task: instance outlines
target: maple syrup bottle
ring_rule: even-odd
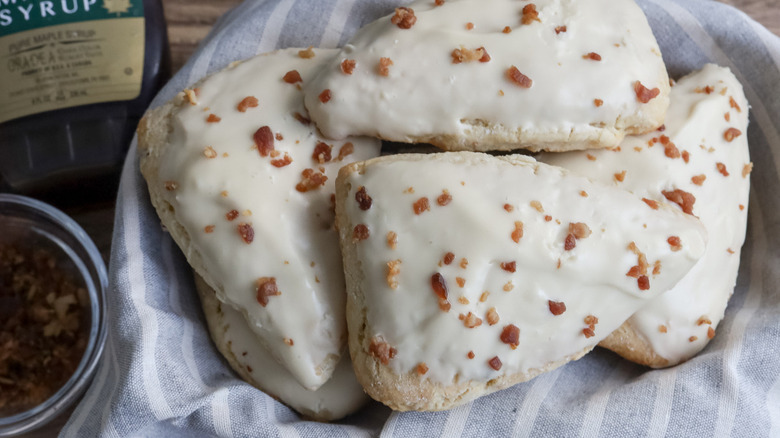
[[[151,100],[170,75],[170,56],[161,0],[41,0],[33,1],[0,2],[0,107],[0,192],[15,192],[39,198],[61,206],[111,199],[116,193],[119,172],[138,122]]]

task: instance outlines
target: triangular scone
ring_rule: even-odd
[[[304,85],[306,107],[323,134],[339,140],[349,135],[369,135],[400,142],[428,142],[448,150],[510,150],[522,147],[532,150],[570,150],[616,146],[626,134],[644,133],[661,126],[668,103],[669,81],[659,48],[642,11],[632,0],[540,0],[528,3],[515,0],[446,0],[440,7],[432,0],[418,0],[360,29],[313,80]]]
[[[748,105],[740,84],[728,69],[709,64],[700,71],[683,78],[672,88],[670,105],[664,131],[628,138],[617,148],[611,151],[594,151],[590,153],[543,154],[539,160],[565,167],[576,173],[632,191],[636,194],[659,202],[669,200],[680,203],[685,210],[687,198],[689,211],[700,219],[708,231],[709,241],[705,254],[696,266],[669,292],[663,294],[641,309],[617,331],[600,344],[629,359],[653,367],[674,365],[697,354],[714,335],[735,285],[740,257],[740,250],[745,238],[749,192],[749,175],[752,169],[747,143]]]
[[[249,327],[242,314],[233,308],[219,301],[210,287],[196,274],[196,285],[212,338],[218,349],[242,379],[286,404],[305,416],[320,421],[334,421],[356,411],[368,401],[367,397],[355,377],[348,355],[343,355],[331,378],[316,391],[310,391],[302,387],[287,370],[276,362],[258,340],[256,335]]]
[[[305,82],[321,64],[335,55],[335,50],[300,51],[291,48],[236,63],[179,94],[173,101],[147,114],[139,125],[139,150],[142,171],[148,183],[151,198],[162,220],[193,267],[215,291],[219,299],[241,311],[265,348],[307,389],[315,389],[327,381],[335,368],[346,341],[344,280],[335,228],[332,197],[337,169],[347,163],[379,155],[380,143],[372,138],[353,138],[337,142],[324,141],[307,119],[300,88],[301,80]]]
[[[397,410],[442,410],[527,379],[584,355],[650,299],[669,289],[688,272],[704,251],[706,236],[700,221],[671,207],[649,203],[623,190],[603,185],[523,156],[494,157],[480,153],[462,152],[425,155],[393,155],[343,167],[337,181],[337,216],[347,281],[347,312],[350,352],[358,379],[370,396]],[[670,236],[680,239],[680,250],[668,244]]]

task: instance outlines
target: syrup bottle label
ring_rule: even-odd
[[[144,21],[142,0],[0,0],[0,123],[20,117],[52,110],[102,102],[132,100],[140,94],[142,82],[144,53]]]

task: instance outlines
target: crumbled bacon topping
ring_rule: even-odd
[[[397,25],[401,29],[410,29],[416,22],[417,18],[414,13],[413,9],[405,7],[400,7],[395,9],[395,13],[391,19],[391,23]]]
[[[308,48],[304,50],[300,50],[298,53],[299,57],[305,59],[309,59],[315,57],[315,53],[311,45]]]
[[[514,289],[514,284],[511,282],[513,281],[508,281],[503,287],[502,289],[506,292],[508,292]]]
[[[256,298],[258,302],[261,306],[266,307],[269,302],[269,297],[274,296],[278,296],[282,294],[278,289],[275,277],[262,277],[257,279],[255,283],[256,289]]]
[[[503,209],[508,212],[512,212],[514,209],[515,208],[511,205],[507,203],[508,204],[504,204]]]
[[[212,113],[211,115],[210,113],[206,120],[207,123],[217,123],[221,121],[221,117],[218,116]]]
[[[376,358],[379,359],[382,364],[387,365],[391,359],[393,359],[397,353],[397,349],[393,348],[380,337],[374,337],[371,341],[369,348],[369,353]]]
[[[344,74],[348,75],[352,74],[356,66],[356,61],[352,59],[344,59],[341,63],[341,70]]]
[[[519,344],[519,337],[520,331],[518,327],[512,324],[508,324],[510,325],[505,326],[500,336],[500,340],[504,343],[509,345],[513,350],[516,349]]]
[[[468,359],[474,359],[475,355],[473,351],[469,351],[467,354]]]
[[[377,70],[378,74],[385,77],[389,76],[389,67],[394,64],[391,58],[387,57],[381,57],[377,65]]]
[[[207,225],[204,229],[205,232],[208,233],[213,233],[213,232],[215,229],[215,225]]]
[[[349,155],[353,153],[354,151],[354,147],[353,143],[349,142],[345,142],[341,147],[339,151],[339,153],[335,161],[341,161]]]
[[[232,221],[236,219],[239,215],[239,213],[236,209],[229,211],[225,216],[228,221]]]
[[[361,241],[366,239],[370,236],[370,232],[367,226],[363,224],[357,224],[353,230],[353,242]]]
[[[753,166],[753,162],[746,164],[743,166],[742,173],[743,178],[745,178],[752,172]]]
[[[452,197],[447,190],[443,190],[442,194],[437,198],[437,204],[440,206],[444,206],[448,205],[451,201]]]
[[[355,199],[360,209],[365,211],[370,209],[372,205],[372,198],[368,195],[365,187],[361,186],[355,194]]]
[[[585,327],[587,328],[582,329],[582,332],[585,337],[588,338],[595,336],[595,330],[589,327]]]
[[[649,278],[645,275],[640,275],[637,280],[639,289],[642,290],[648,290],[650,287]]]
[[[302,81],[300,74],[297,70],[291,70],[286,73],[283,77],[283,81],[289,84],[294,84]]]
[[[278,141],[282,141],[284,138],[282,134],[280,133],[276,133],[275,135],[275,139]]]
[[[491,307],[487,312],[486,315],[486,319],[489,325],[491,326],[496,324],[499,322],[500,318],[497,311],[496,311],[495,307]]]
[[[660,89],[656,87],[651,90],[645,87],[639,80],[634,83],[634,90],[638,101],[642,103],[647,103],[651,100],[656,97],[660,94]]]
[[[400,276],[401,260],[399,259],[387,262],[387,270],[386,281],[388,285],[391,289],[397,289],[399,284],[398,279],[399,274]]]
[[[725,177],[729,176],[729,172],[728,172],[726,167],[724,163],[720,162],[716,162],[716,167],[719,173],[720,173]]]
[[[502,365],[502,363],[498,356],[495,356],[488,361],[488,365],[493,369],[497,371],[501,369]]]
[[[642,198],[643,203],[644,202],[653,209],[656,210],[658,209],[658,204],[656,201],[645,198]]]
[[[321,103],[326,103],[330,101],[332,97],[332,95],[330,89],[326,89],[322,91],[318,97]]]
[[[601,99],[594,99],[594,106],[599,107],[601,107],[603,104],[603,100]]]
[[[270,162],[272,165],[278,168],[284,167],[292,163],[292,159],[289,155],[289,154],[285,152],[284,156],[285,157],[272,160]]]
[[[440,299],[445,300],[447,299],[448,293],[447,287],[445,281],[443,277],[440,273],[434,273],[431,278],[431,287],[434,292]]]
[[[602,58],[601,57],[598,53],[592,52],[586,53],[588,54],[583,55],[583,59],[585,59],[597,61],[601,61]]]
[[[456,282],[461,289],[465,286],[466,281],[464,278],[460,277],[456,277]],[[464,297],[460,297],[458,301],[462,304],[467,304],[470,302]]]
[[[591,235],[591,231],[587,224],[580,222],[575,223],[569,223],[569,233],[573,235],[577,239],[583,239],[588,237]]]
[[[520,240],[523,236],[523,222],[519,221],[515,221],[514,223],[514,227],[515,227],[511,234],[511,238],[515,243],[519,243]]]
[[[445,2],[445,0],[435,0],[434,4],[436,5],[434,6],[442,6]]]
[[[482,319],[478,317],[471,312],[469,312],[465,317],[463,321],[465,327],[470,328],[474,328],[479,326],[482,325]]]
[[[461,45],[460,48],[455,49],[451,52],[452,62],[454,64],[460,64],[458,63],[477,61],[484,63],[485,62],[489,62],[491,58],[484,47],[482,47],[472,50],[468,49]]]
[[[259,103],[257,98],[252,96],[246,96],[237,106],[237,110],[240,112],[246,112],[247,109],[257,107]]]
[[[398,234],[393,231],[389,231],[386,236],[386,240],[388,247],[392,249],[396,249],[397,247],[397,235]]]
[[[256,131],[253,136],[254,143],[257,147],[259,154],[264,157],[268,156],[270,152],[274,150],[274,135],[272,131],[269,126],[263,126]]]
[[[659,139],[661,143],[664,147],[664,152],[666,157],[673,159],[679,158],[681,155],[678,149],[674,143],[670,141],[669,137],[665,136],[666,135],[661,135]]]
[[[714,331],[713,327],[708,327],[707,334],[708,339],[713,339],[715,335],[715,329]]]
[[[729,97],[729,103],[731,108],[735,109],[739,112],[741,112],[741,108],[740,107],[734,99],[733,97]]]
[[[667,333],[668,331],[667,327],[664,325],[659,325],[658,330],[661,333]]]
[[[312,159],[321,164],[331,161],[332,155],[332,146],[327,144],[323,142],[318,142],[316,145],[312,155]]]
[[[586,158],[590,161],[596,161],[597,158],[593,155],[589,153],[587,155],[586,153]]]
[[[413,210],[416,215],[420,215],[422,213],[426,211],[430,211],[430,207],[428,198],[427,197],[423,197],[414,202],[413,205]]]
[[[690,159],[690,155],[688,151],[684,150],[683,150],[681,154],[682,158],[685,163],[688,163]]]
[[[685,191],[678,189],[671,191],[662,191],[662,193],[668,200],[677,204],[682,208],[683,212],[689,214],[693,214],[693,208],[695,201],[695,196]]]
[[[424,375],[430,370],[425,362],[422,362],[417,365],[416,370],[419,376],[420,375]]]
[[[254,231],[251,224],[245,223],[240,223],[237,227],[238,232],[243,241],[248,244],[252,243],[254,236]]]
[[[283,341],[286,345],[291,346],[295,345],[293,339],[289,338],[284,338]]]
[[[698,340],[698,337],[696,336],[692,336],[690,337],[689,338],[689,342],[694,342]]]
[[[471,22],[467,22],[465,26],[467,30],[472,30],[474,28],[474,24]]]
[[[624,170],[622,172],[614,174],[614,179],[619,182],[623,182],[625,178],[627,172],[628,171]]]
[[[712,325],[712,321],[705,315],[702,315],[697,321],[696,325],[699,326],[706,324]]]
[[[502,31],[503,33],[507,34],[511,33],[512,30],[510,26],[505,26]]]
[[[680,238],[677,236],[670,236],[667,240],[667,241],[670,246],[672,251],[676,252],[682,249],[681,242]]]
[[[316,189],[324,185],[328,178],[323,173],[315,171],[314,169],[308,168],[301,172],[302,177],[301,181],[296,186],[296,190],[300,192],[305,192]]]
[[[559,302],[551,300],[548,300],[548,306],[551,313],[556,316],[563,314],[566,310],[566,306],[564,302]]]
[[[483,291],[483,292],[480,296],[479,301],[481,302],[485,302],[489,296],[490,292],[488,291]]]
[[[512,66],[506,71],[506,75],[509,80],[516,85],[520,86],[522,88],[530,88],[533,84],[533,80],[519,71],[516,66]]]
[[[523,7],[522,12],[521,23],[525,25],[531,24],[533,21],[542,22],[538,17],[538,12],[535,4],[531,3]]]
[[[588,197],[588,193],[586,191],[582,190],[579,192],[580,196],[584,197]]]
[[[575,248],[576,246],[576,239],[574,235],[575,234],[569,233],[566,237],[564,243],[564,250],[569,251]]]
[[[545,212],[544,211],[542,204],[537,200],[533,200],[530,202],[530,206],[536,210],[541,213]]]
[[[172,181],[168,180],[170,181],[165,181],[164,185],[166,190],[169,191],[174,191],[178,188],[178,184],[174,181]]]
[[[310,119],[297,112],[295,112],[294,114],[293,112],[293,117],[300,123],[305,125],[309,125],[312,121]]]
[[[706,175],[705,174],[701,174],[699,175],[693,176],[691,179],[692,183],[696,185],[701,186],[706,179]]]
[[[567,31],[567,26],[563,25],[564,26],[557,26],[555,29],[555,33],[558,34],[562,33]]]
[[[438,302],[438,304],[441,311],[447,312],[451,309],[451,305],[448,300],[440,298],[439,297]]]
[[[468,264],[468,259],[466,258],[462,258],[459,264],[459,265],[462,269],[466,269]]]
[[[589,315],[584,318],[584,323],[588,326],[581,331],[587,339],[588,338],[595,336],[595,327],[598,322],[598,318],[592,315]]]
[[[500,265],[501,269],[502,269],[508,272],[514,273],[516,270],[516,264],[515,260],[510,262],[501,262]]]

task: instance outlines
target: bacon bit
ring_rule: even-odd
[[[590,52],[590,53],[583,55],[583,59],[587,59],[597,61],[601,61],[601,59],[602,59],[600,55],[594,52]]]
[[[221,121],[221,118],[218,116],[212,113],[211,115],[210,113],[206,120],[207,123],[217,123]]]
[[[457,283],[459,287],[463,288],[465,285],[466,280],[464,278],[460,277],[456,277],[456,283]],[[462,299],[459,299],[459,302],[461,302],[461,304],[468,304],[468,300],[463,297],[460,298],[462,298],[466,301],[465,303],[460,300]]]
[[[674,252],[678,251],[682,249],[681,242],[680,238],[677,236],[672,236],[667,239],[667,241],[670,246],[672,251]]]
[[[295,345],[293,339],[288,338],[284,338],[283,341],[286,345],[291,346]]]
[[[239,213],[236,209],[229,211],[225,216],[228,221],[232,221],[236,219],[239,215]]]
[[[298,53],[299,57],[305,59],[309,59],[315,57],[315,53],[311,45],[308,48],[304,50],[300,50]]]
[[[699,326],[706,324],[712,325],[712,321],[705,315],[702,315],[697,321],[696,325]]]
[[[552,220],[552,216],[548,215],[545,215],[544,219],[546,222],[550,222]]]
[[[584,318],[584,323],[590,326],[595,326],[597,323],[598,325],[599,320],[598,318],[592,315],[589,315]]]
[[[244,242],[248,244],[251,244],[254,238],[254,231],[251,224],[245,223],[240,223],[237,227],[238,232]]]
[[[395,14],[391,19],[391,23],[397,25],[401,29],[410,29],[416,22],[417,18],[414,13],[413,9],[405,7],[400,7],[395,9]]]
[[[540,213],[543,213],[544,211],[542,204],[537,200],[533,200],[530,202],[530,206]]]
[[[420,375],[424,375],[427,373],[429,369],[426,363],[422,362],[417,365],[416,370],[419,376]]]
[[[585,191],[583,190],[579,192],[580,196],[584,197],[588,197],[588,193]]]
[[[488,365],[493,369],[497,371],[501,369],[502,365],[502,363],[498,356],[495,356],[488,361]]]
[[[655,210],[659,209],[658,204],[656,201],[645,198],[642,198],[642,202],[643,201],[651,208]]]
[[[435,0],[434,4],[436,5],[434,6],[442,6],[445,2],[445,0]]]
[[[669,141],[668,137],[662,135],[660,138],[661,142],[664,147],[664,152],[666,157],[673,159],[679,158],[681,155],[678,149],[675,144]]]
[[[649,278],[645,275],[641,275],[643,276],[639,276],[637,280],[639,289],[642,290],[648,290],[650,287]]]
[[[510,262],[502,262],[500,263],[500,267],[504,270],[508,272],[514,273],[516,270],[516,264],[515,260]]]
[[[520,240],[523,236],[523,222],[519,221],[515,221],[514,223],[514,227],[515,227],[511,234],[511,238],[515,243],[519,243]]]
[[[223,190],[220,194],[221,196],[226,198],[227,197],[229,196],[229,192],[227,190]]]
[[[454,64],[459,64],[465,62],[474,62],[472,61],[486,62],[490,61],[490,57],[486,50],[482,47],[472,50],[468,49],[461,45],[459,49],[455,49],[451,52],[452,62]]]
[[[320,172],[315,172],[312,168],[308,168],[301,172],[302,177],[301,181],[296,186],[296,190],[300,192],[307,192],[318,188],[324,185],[328,178],[327,176]]]
[[[729,99],[729,103],[731,108],[735,109],[739,112],[741,112],[741,108],[740,107],[734,99],[734,98],[730,96]]]
[[[551,300],[548,300],[548,306],[551,313],[556,316],[563,314],[566,310],[566,306],[564,302],[559,302]]]
[[[576,242],[574,234],[570,233],[566,236],[564,243],[564,250],[569,251],[575,248],[576,246]]]
[[[739,208],[741,211],[745,209],[745,206],[743,204],[739,204]]]
[[[440,273],[434,273],[431,278],[431,286],[435,294],[442,300],[446,300],[448,295],[447,287],[445,281],[443,277]]]
[[[270,161],[270,163],[274,166],[278,168],[284,167],[292,163],[292,159],[285,151],[284,157],[280,159],[275,159]]]
[[[595,327],[598,322],[598,318],[592,315],[589,315],[584,318],[584,323],[589,326],[585,328],[582,331],[586,338],[589,338],[595,336]]]
[[[587,154],[586,155],[587,159],[591,161],[596,161],[596,157],[593,155],[589,153]]]
[[[508,292],[514,289],[514,284],[510,281],[509,281],[503,286],[503,290],[506,292]]]
[[[579,222],[577,223],[569,223],[569,233],[577,239],[583,239],[589,237],[592,233],[589,227],[584,223]]]
[[[330,89],[326,89],[322,91],[318,97],[321,103],[326,103],[330,101],[332,97]]]
[[[166,190],[169,191],[174,191],[178,188],[178,184],[174,181],[172,181],[168,180],[170,181],[165,181],[164,185]]]
[[[369,348],[369,353],[376,358],[379,359],[382,364],[387,365],[392,358],[394,358],[397,353],[396,349],[389,346],[382,338],[377,336],[372,339]]]
[[[364,211],[370,209],[372,205],[372,198],[368,195],[364,186],[361,186],[355,194],[355,199],[358,204],[360,209]]]
[[[467,354],[468,359],[474,359],[475,355],[473,351],[469,351]]]
[[[388,285],[391,289],[397,289],[399,284],[398,279],[399,274],[400,276],[400,269],[402,261],[399,259],[388,262],[387,264],[388,272],[387,270],[386,281]]]
[[[683,161],[687,164],[689,162],[690,156],[688,151],[684,150],[683,151],[682,153],[681,153]]]
[[[660,260],[656,260],[654,263],[653,272],[652,270],[652,275],[655,276],[659,275],[661,272],[661,264]]]
[[[724,163],[718,162],[717,161],[716,166],[718,171],[725,177],[729,176],[729,172],[728,172]]]
[[[274,136],[272,130],[267,126],[263,126],[256,131],[253,136],[254,143],[257,147],[259,154],[264,157],[268,156],[270,152],[274,150]]]
[[[727,248],[727,252],[730,254],[734,254],[736,252],[730,248]]]
[[[744,165],[742,170],[742,174],[743,178],[746,178],[752,171],[753,167],[753,163],[751,162],[749,163]]]
[[[519,344],[519,337],[520,331],[518,327],[512,324],[508,324],[510,325],[505,326],[500,336],[500,340],[504,343],[509,345],[513,350],[516,349]]]
[[[339,153],[336,159],[336,161],[341,161],[349,155],[353,153],[354,151],[354,146],[351,142],[347,142],[342,145],[342,146],[339,151]]]
[[[385,77],[389,76],[389,67],[394,64],[391,58],[387,57],[381,57],[379,61],[377,66],[377,70],[378,74]]]
[[[413,210],[416,215],[420,215],[422,213],[426,211],[430,211],[430,207],[428,198],[427,197],[423,197],[414,202],[413,205]]]
[[[204,230],[207,233],[213,233],[213,232],[215,229],[215,225],[209,225],[205,227]]]
[[[438,304],[440,309],[445,312],[449,312],[450,308],[451,310],[451,305],[448,300],[440,298],[438,300]]]
[[[185,89],[184,91],[186,100],[190,103],[190,105],[194,106],[198,104],[195,91],[194,91],[190,89]]]
[[[562,33],[567,31],[567,27],[564,25],[562,26],[557,26],[555,29],[555,33],[558,34]]]
[[[256,98],[252,96],[248,96],[243,99],[237,106],[237,110],[240,112],[246,112],[247,109],[257,107],[259,103],[257,98]]]
[[[603,104],[603,100],[601,99],[594,99],[594,105],[597,107],[601,107]]]
[[[706,175],[702,174],[701,175],[697,175],[692,177],[691,180],[695,185],[701,186],[706,179]]]
[[[647,103],[651,100],[656,97],[660,94],[660,89],[656,87],[651,90],[645,87],[639,80],[634,83],[634,90],[638,101],[642,103]]]
[[[356,61],[352,59],[344,59],[341,64],[341,69],[343,73],[347,75],[351,75],[353,72],[356,66]]]
[[[662,333],[667,333],[668,331],[667,327],[664,325],[660,325],[659,324],[658,331]]]
[[[464,326],[468,328],[474,328],[479,326],[482,325],[482,319],[478,317],[471,312],[469,312],[466,316],[463,322],[464,322]]]
[[[447,252],[449,253],[446,253],[443,259],[443,263],[446,265],[449,265],[453,261],[455,256],[454,255],[452,252]]]
[[[451,201],[452,197],[447,190],[443,190],[443,192],[437,199],[437,204],[440,206],[444,206],[448,205]]]
[[[627,172],[628,171],[624,170],[622,172],[614,174],[614,179],[618,181],[619,182],[623,182],[625,178]]]
[[[692,336],[689,338],[689,342],[696,342],[694,341],[698,340],[698,337],[697,336]]]
[[[278,289],[275,277],[262,277],[257,279],[255,283],[256,289],[256,298],[258,302],[262,307],[266,307],[269,301],[269,297],[274,296],[278,296],[282,294]]]
[[[533,80],[519,71],[515,66],[511,66],[506,72],[506,75],[509,80],[516,85],[520,86],[522,88],[530,88],[533,84]]]
[[[514,209],[514,207],[512,205],[508,204],[504,204],[503,209],[508,212],[512,212]]]
[[[462,258],[459,264],[459,265],[462,269],[466,269],[468,265],[468,259],[466,258]]]
[[[693,208],[695,201],[694,195],[679,189],[675,189],[674,191],[662,191],[662,193],[668,200],[677,204],[682,208],[683,212],[688,214],[692,214]]]
[[[274,158],[278,157],[281,153],[277,150],[272,150],[269,155],[273,158]]]
[[[467,30],[472,30],[474,28],[474,24],[471,22],[467,22],[465,26]]]
[[[300,74],[297,70],[291,70],[286,73],[283,77],[283,81],[289,84],[294,84],[302,81]]]
[[[363,224],[359,224],[354,227],[353,232],[353,242],[361,241],[366,239],[370,236],[370,232],[367,226]]]
[[[480,302],[485,302],[490,294],[489,291],[483,291],[479,299]]]
[[[284,138],[282,134],[280,133],[276,133],[275,135],[275,139],[278,141],[282,141]]]
[[[410,194],[414,194],[415,192],[414,188],[411,186],[404,190],[404,193]]]
[[[713,339],[715,335],[715,331],[712,327],[708,327],[707,334],[708,339]]]
[[[735,138],[741,135],[742,133],[741,131],[737,129],[732,127],[733,128],[728,128],[724,133],[724,139],[728,142],[730,142]]]
[[[730,122],[730,114],[731,113],[727,112],[725,114],[724,112],[724,117],[725,121]]]
[[[511,33],[512,29],[511,30],[510,26],[505,26],[502,31],[504,34],[508,34]]]
[[[331,161],[332,155],[332,146],[327,144],[323,142],[318,142],[316,145],[312,155],[312,159],[322,164]]]
[[[523,7],[522,12],[521,23],[525,25],[531,24],[533,21],[542,22],[538,17],[538,12],[535,4],[531,3]]]
[[[589,338],[595,336],[595,332],[593,328],[587,327],[582,330],[583,335],[587,338]]]
[[[294,114],[293,112],[293,117],[300,123],[305,125],[309,125],[312,121],[310,119],[297,112],[295,112]]]

